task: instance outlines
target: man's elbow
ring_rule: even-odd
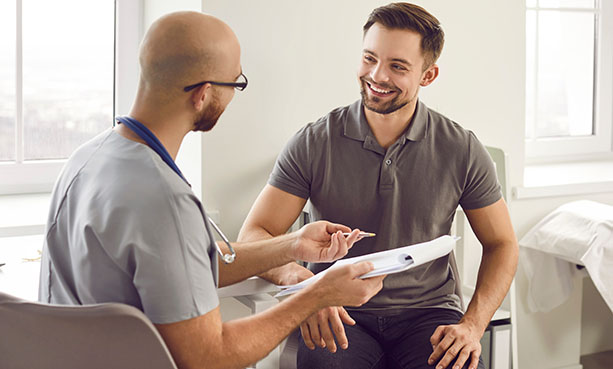
[[[255,241],[263,239],[272,237],[272,235],[265,227],[262,223],[254,221],[247,219],[241,228],[238,235],[237,240],[238,242],[242,242]]]
[[[518,263],[519,253],[519,248],[517,240],[513,236],[512,238],[489,243],[488,245],[483,247],[483,255],[486,259],[492,257],[500,261],[501,260],[512,266],[515,271]]]
[[[511,240],[509,240],[503,243],[500,248],[502,250],[503,258],[506,262],[513,276],[515,275],[517,269],[519,256],[519,248],[517,240],[514,238]]]

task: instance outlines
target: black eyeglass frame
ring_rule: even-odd
[[[188,92],[196,88],[208,83],[213,85],[233,87],[239,91],[243,91],[248,85],[248,80],[246,76],[242,72],[238,78],[244,77],[244,82],[224,82],[208,81],[204,81],[194,84],[187,86],[183,88],[184,92]]]

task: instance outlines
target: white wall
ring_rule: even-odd
[[[216,128],[203,136],[203,157],[204,199],[207,209],[219,209],[222,226],[231,238],[235,238],[248,210],[265,183],[278,153],[286,142],[300,127],[326,113],[334,107],[351,103],[359,97],[355,73],[359,59],[362,17],[373,7],[364,1],[343,2],[352,5],[348,15],[340,10],[342,2],[318,1],[257,1],[243,0],[233,1],[213,0],[204,2],[203,10],[224,19],[235,31],[242,45],[242,67],[249,80],[249,86],[244,92],[238,92]]]

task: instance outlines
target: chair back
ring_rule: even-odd
[[[465,259],[466,242],[468,222],[462,209],[458,208],[455,215],[453,233],[461,238],[456,243],[456,247],[450,256],[450,265],[452,272],[456,279],[455,293],[460,297],[461,308],[465,311],[467,307],[466,303],[470,301],[464,301],[464,297],[471,296],[474,292],[475,286],[468,286],[462,282],[462,271],[465,267],[466,262]],[[485,147],[494,164],[498,181],[501,186],[502,197],[506,202],[508,195],[507,183],[508,175],[508,166],[507,168],[508,155],[502,149],[489,146]],[[459,262],[461,268],[457,267]]]
[[[2,368],[21,369],[56,369],[98,368],[131,369],[139,368],[156,369],[176,369],[176,366],[163,340],[153,325],[141,311],[131,306],[115,303],[75,306],[52,305],[25,301],[0,292],[0,360]]]

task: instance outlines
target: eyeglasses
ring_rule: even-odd
[[[184,87],[183,91],[188,92],[196,88],[208,83],[213,85],[224,86],[234,87],[239,91],[243,91],[247,87],[248,83],[247,77],[242,73],[238,78],[241,82],[222,82],[208,81],[204,81],[191,85]]]
[[[208,219],[210,223],[220,236],[229,249],[231,253],[229,254],[224,254],[218,244],[214,242],[216,248],[222,259],[224,263],[229,264],[234,261],[236,257],[236,253],[230,243],[228,239],[221,230],[214,222],[209,216]]]

